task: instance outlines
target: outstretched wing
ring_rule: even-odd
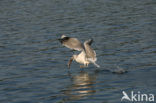
[[[92,44],[93,40],[94,39],[90,39],[84,42],[84,46],[86,54],[87,59],[94,60],[92,61],[96,61],[96,54],[94,50],[92,49],[90,45]]]
[[[62,45],[66,46],[66,47],[74,50],[81,51],[83,50],[83,46],[81,42],[76,38],[66,37],[62,37],[64,38],[58,39],[61,43]]]

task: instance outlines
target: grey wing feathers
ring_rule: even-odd
[[[86,41],[85,40],[84,45],[87,58],[94,59],[92,60],[96,61],[96,55],[95,51],[90,47],[91,43],[92,45],[93,39],[90,39]]]
[[[63,46],[64,45],[69,48],[72,49],[80,51],[83,50],[83,47],[81,43],[78,39],[74,38],[71,38],[67,41],[63,42]]]
[[[93,43],[93,39],[88,39],[90,40],[85,41],[85,44],[91,45]]]

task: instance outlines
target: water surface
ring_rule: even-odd
[[[132,91],[139,91],[142,93],[152,93],[156,95],[156,28],[156,1],[152,0],[73,0],[1,0],[0,3],[0,103],[121,103],[122,92],[123,90],[129,93]],[[83,43],[86,39],[93,38],[94,42],[92,46],[96,51],[98,59],[97,63],[102,67],[98,69],[91,64],[88,68],[80,69],[79,64],[74,62],[73,63],[70,70],[68,70],[67,65],[68,60],[73,54],[70,50],[62,46],[57,40],[63,34],[79,38]],[[120,74],[118,70],[128,71]]]

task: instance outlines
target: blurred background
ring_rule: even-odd
[[[156,0],[0,0],[0,103],[119,103],[121,99],[123,90],[129,94],[132,90],[136,92],[156,94]],[[79,64],[74,62],[73,62],[69,71],[67,67],[68,60],[73,54],[70,50],[62,46],[57,40],[63,34],[71,37],[75,37],[83,42],[89,38],[93,38],[94,42],[92,46],[95,50],[98,58],[97,62],[101,67],[97,69],[94,65],[90,64],[88,68],[80,69]],[[127,71],[122,73],[118,72],[118,70]]]

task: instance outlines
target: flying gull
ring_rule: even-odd
[[[70,59],[68,63],[68,68],[70,68],[70,66],[73,60],[74,60],[79,63],[84,65],[80,65],[81,68],[86,67],[88,67],[89,64],[92,63],[97,67],[99,68],[100,67],[97,63],[96,65],[97,58],[96,57],[96,53],[91,47],[91,45],[93,41],[93,39],[90,39],[84,42],[84,44],[83,44],[76,38],[68,37],[64,35],[63,36],[62,34],[61,39],[57,39],[61,42],[62,45],[66,46],[66,47],[71,49],[74,50],[81,51],[78,55],[74,54]]]

